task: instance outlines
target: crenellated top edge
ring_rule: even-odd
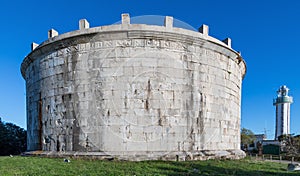
[[[106,26],[102,26],[90,28],[90,26],[89,22],[85,19],[83,19],[79,20],[79,30],[69,32],[59,35],[58,31],[54,29],[50,29],[48,32],[48,40],[47,40],[41,44],[41,45],[50,43],[59,40],[66,38],[84,34],[99,32],[111,31],[122,30],[133,30],[137,29],[142,30],[155,30],[173,32],[182,34],[195,35],[195,37],[201,37],[224,46],[231,48],[231,39],[229,43],[228,41],[229,37],[221,41],[213,37],[209,36],[209,26],[204,24],[199,28],[199,33],[198,33],[194,31],[182,28],[176,27],[174,27],[173,22],[173,17],[171,16],[165,16],[164,22],[164,26],[151,25],[143,24],[131,24],[130,21],[130,15],[127,13],[125,13],[121,15],[121,24],[115,24]],[[32,51],[36,48],[38,47],[32,47]]]
[[[121,24],[115,24],[111,25],[94,27],[90,28],[89,22],[85,19],[79,20],[79,29],[77,30],[61,34],[54,29],[50,29],[48,32],[48,39],[42,43],[38,44],[33,42],[31,45],[31,51],[25,58],[21,66],[21,72],[24,77],[24,71],[23,67],[29,63],[32,60],[30,56],[36,51],[45,46],[56,42],[70,38],[99,33],[113,32],[124,31],[130,32],[131,31],[147,31],[156,32],[171,33],[176,36],[177,35],[183,35],[188,36],[192,38],[204,40],[211,42],[228,49],[233,52],[237,54],[237,59],[242,61],[246,67],[245,61],[242,58],[240,52],[235,51],[231,47],[231,39],[227,38],[221,41],[209,35],[209,26],[203,24],[198,31],[199,32],[177,27],[174,27],[173,22],[173,17],[169,16],[165,16],[164,20],[164,24],[163,26],[143,24],[131,24],[130,20],[130,16],[127,12],[121,15]]]

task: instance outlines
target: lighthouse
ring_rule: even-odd
[[[275,140],[278,140],[278,137],[282,135],[285,135],[290,134],[290,104],[293,103],[293,99],[290,95],[289,97],[288,94],[289,89],[284,85],[280,87],[277,92],[277,98],[274,99],[273,104],[275,107],[276,105],[276,125],[275,136]]]

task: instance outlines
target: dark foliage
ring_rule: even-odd
[[[6,123],[1,120],[1,117],[0,119],[0,154],[1,156],[10,155],[16,155],[21,153],[25,151],[27,146],[26,145],[26,136],[27,138],[26,130],[12,123]]]

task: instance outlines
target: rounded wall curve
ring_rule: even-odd
[[[24,61],[21,69],[26,82],[27,100],[28,150],[37,150],[61,152],[86,152],[93,153],[102,152],[107,155],[120,156],[127,158],[138,155],[143,155],[156,158],[183,153],[196,153],[200,156],[211,155],[208,151],[240,151],[240,126],[241,86],[246,67],[239,54],[230,48],[190,33],[178,35],[173,29],[169,31],[161,31],[142,25],[143,30],[137,30],[137,25],[129,26],[123,29],[107,32],[108,31],[87,32],[77,35],[50,40],[36,48]]]

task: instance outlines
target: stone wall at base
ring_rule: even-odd
[[[247,155],[243,151],[239,150],[229,150],[227,151],[200,151],[192,153],[190,152],[173,152],[169,153],[163,152],[125,152],[127,153],[121,152],[116,152],[112,155],[104,152],[77,152],[71,151],[67,152],[45,151],[37,151],[27,152],[23,154],[26,156],[31,156],[54,157],[64,158],[68,157],[75,158],[80,158],[97,159],[104,160],[137,161],[154,160],[177,161],[203,160],[216,159],[242,159]]]

